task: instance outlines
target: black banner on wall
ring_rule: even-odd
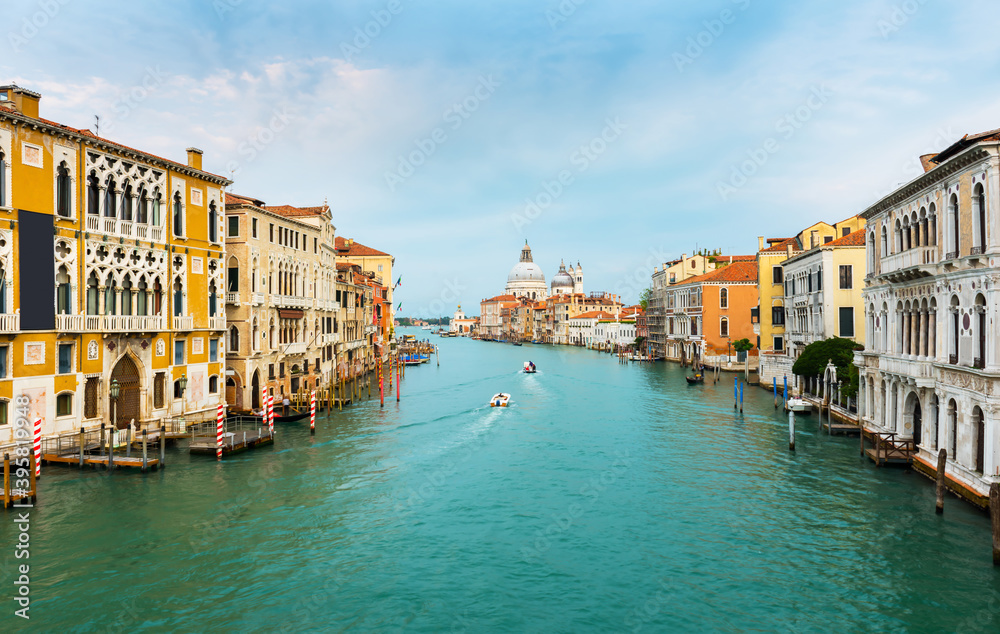
[[[55,330],[55,305],[54,216],[47,214],[18,210],[18,234],[19,266],[17,286],[20,300],[20,330]]]

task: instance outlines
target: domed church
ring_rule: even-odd
[[[541,301],[546,299],[548,289],[544,274],[539,266],[533,262],[531,249],[526,240],[520,256],[520,260],[511,270],[508,277],[505,293],[535,301]]]

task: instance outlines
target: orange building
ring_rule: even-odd
[[[745,338],[756,341],[750,312],[758,305],[757,266],[756,261],[735,255],[729,263],[716,270],[690,279],[667,288],[665,292],[666,342],[666,358],[684,363],[699,361],[710,365],[737,361],[737,352],[731,348],[731,343]],[[750,352],[752,368],[756,366],[757,348]]]

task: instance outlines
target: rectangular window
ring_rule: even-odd
[[[9,345],[0,346],[0,379],[7,378],[8,374],[8,369]]]
[[[279,364],[279,375],[282,379],[285,375],[285,365],[283,362]]]
[[[314,249],[314,254],[318,254],[318,238],[314,236],[314,243],[313,241]],[[380,265],[379,270],[381,270],[381,266]]]
[[[0,401],[0,426],[4,426],[8,424],[8,401],[4,400],[5,401]]]
[[[300,236],[299,232],[295,232],[294,244],[294,248],[297,249],[299,248],[299,236]]]
[[[59,344],[58,349],[58,374],[67,374],[72,372],[72,362],[73,344]]]
[[[209,341],[209,362],[218,362],[218,339],[212,338]]]
[[[783,343],[783,337],[779,336],[775,336],[773,339],[773,348],[775,352],[780,352],[784,350]]]
[[[842,228],[842,237],[845,237],[849,235],[850,233],[850,229],[849,227],[846,227]]]
[[[822,289],[822,269],[821,269],[816,272],[817,285],[817,291],[821,291]]]
[[[274,241],[274,225],[273,223],[269,223],[269,240],[272,244]]]
[[[256,218],[252,218],[252,238],[256,239],[258,236],[258,219]]]
[[[269,379],[274,379],[275,375],[274,371],[275,369],[274,364],[269,364],[269,368],[268,373]]]
[[[783,281],[783,268],[780,266],[772,266],[772,282],[775,284],[781,284]]]
[[[239,233],[239,216],[230,216],[228,219],[228,226],[227,237],[238,237]]]
[[[729,334],[728,323],[727,319],[723,318],[720,322],[720,337],[727,337]],[[696,335],[696,332],[691,333]]]
[[[840,289],[853,289],[853,269],[852,265],[841,265],[839,269]]]
[[[100,381],[100,377],[91,377],[86,380],[85,386],[84,403],[84,418],[90,419],[98,417],[98,390]]]
[[[174,382],[173,395],[174,399],[181,399],[183,396],[183,391],[180,380],[175,380]]]
[[[785,321],[785,316],[784,311],[782,306],[772,306],[772,325],[784,325]]]
[[[846,338],[854,338],[854,311],[853,307],[841,307],[839,310],[839,319],[840,323],[839,336]]]
[[[153,404],[154,408],[160,408],[164,407],[165,382],[166,378],[164,372],[157,372],[154,377],[154,387]]]
[[[174,343],[174,365],[184,365],[185,345],[185,340],[176,340]]]
[[[834,238],[831,236],[825,236],[824,239],[824,244],[832,242]]]

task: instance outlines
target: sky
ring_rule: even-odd
[[[93,0],[1,0],[0,83],[13,82],[42,94],[41,117],[92,130],[99,115],[101,136],[182,162],[189,145],[203,149],[205,170],[233,177],[231,191],[278,204],[331,206],[337,234],[393,254],[402,316],[450,315],[458,303],[475,315],[480,300],[500,293],[526,239],[549,282],[562,261],[583,264],[585,291],[610,291],[633,303],[648,284],[653,267],[697,249],[719,249],[725,254],[753,254],[758,236],[789,237],[818,220],[833,222],[855,215],[921,172],[918,155],[941,150],[965,134],[1000,128],[999,41],[978,26],[996,19],[995,4],[980,0],[949,4],[938,0],[767,2],[752,0],[677,1],[515,0],[496,2],[385,0],[368,1],[152,0],[125,3]]]

